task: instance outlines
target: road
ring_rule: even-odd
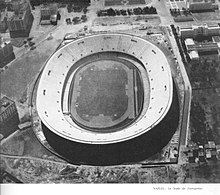
[[[166,26],[171,24],[174,23],[173,17],[170,14],[167,8],[166,3],[168,3],[164,0],[158,1],[159,0],[154,0],[153,5],[157,10],[158,15],[159,15],[161,20],[161,24],[159,25],[164,26]]]
[[[185,146],[187,145],[188,137],[189,125],[190,115],[190,111],[192,95],[192,90],[190,82],[184,65],[181,58],[177,44],[174,37],[173,33],[169,34],[170,33],[166,33],[170,36],[168,36],[173,47],[173,50],[176,57],[177,58],[181,73],[183,78],[184,84],[184,91],[185,91],[184,95],[183,114],[181,132],[180,141],[180,145]]]
[[[69,166],[75,167],[75,165],[65,162],[58,162],[54,160],[40,158],[27,156],[20,156],[14,155],[4,154],[0,154],[1,155],[1,159],[2,161],[3,157],[7,158],[18,159],[23,159],[34,160],[43,162],[48,163],[53,163],[58,165]]]

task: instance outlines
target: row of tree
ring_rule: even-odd
[[[175,9],[170,9],[170,13],[171,15],[176,17],[176,16],[180,15],[184,14],[182,15],[188,16],[186,15],[191,15],[191,14],[190,10],[183,7],[182,10],[174,8]]]
[[[30,0],[31,5],[34,6],[38,6],[42,4],[51,3],[57,3],[68,4],[75,3],[73,4],[78,4],[89,5],[91,1],[92,0]]]
[[[106,10],[99,10],[97,13],[97,15],[98,17],[103,16],[117,16],[124,15],[122,16],[131,15],[142,15],[153,14],[157,14],[157,12],[156,8],[152,6],[151,7],[147,7],[147,6],[143,8],[137,7],[139,8],[127,9],[121,9],[121,10],[110,8]]]
[[[84,14],[86,14],[88,10],[87,7],[87,6],[80,5],[68,4],[67,7],[68,13],[75,12],[79,12],[83,11]]]
[[[170,25],[172,30],[172,32],[174,36],[179,50],[182,60],[184,64],[187,62],[185,58],[184,52],[181,46],[181,41],[176,30],[175,26],[174,25]]]

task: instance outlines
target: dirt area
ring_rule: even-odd
[[[23,182],[26,183],[202,183],[219,183],[220,181],[219,162],[211,162],[203,164],[192,164],[174,165],[154,167],[123,166],[111,167],[98,167],[78,166],[70,165],[66,163],[62,163],[53,161],[45,156],[45,157],[41,159],[22,157],[24,158],[6,157],[2,157],[0,162],[0,166]]]
[[[77,166],[68,165],[64,163],[53,162],[47,159],[42,159],[16,158],[3,157],[1,160],[1,167],[5,167],[6,171],[12,174],[25,183],[171,183],[182,182],[185,178],[185,172],[181,171],[179,167],[175,166],[164,166],[158,167],[144,168],[128,166],[108,167],[99,167]]]
[[[158,26],[160,23],[160,18],[156,15],[152,16],[151,15],[147,16],[124,16],[108,17],[104,17],[95,19],[93,23],[93,26],[99,26],[99,25],[103,26],[107,26],[107,25],[111,26],[123,24],[132,25],[134,25],[142,23],[146,25],[153,25]]]
[[[27,55],[26,55],[21,58],[17,59],[11,63],[7,70],[1,73],[1,93],[7,96],[8,97],[13,98],[17,100],[19,100],[24,92],[35,77],[39,72],[41,68],[50,55],[54,52],[54,47],[59,44],[59,41],[58,41],[54,39],[53,40],[47,41],[40,45],[36,50],[30,51],[29,51]]]
[[[16,155],[20,156],[23,155],[24,149],[24,139],[20,137],[19,138],[16,134],[16,136],[13,136],[10,141],[8,141],[3,144],[1,144],[1,148],[0,150],[1,154],[7,154]]]
[[[34,133],[31,129],[28,129],[24,131],[19,131],[12,137],[8,139],[1,145],[1,153],[11,155],[39,157],[41,157],[45,155],[50,156],[52,155],[49,151],[44,148],[37,139]]]

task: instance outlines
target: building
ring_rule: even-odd
[[[205,151],[206,155],[206,159],[209,160],[211,159],[211,150],[210,149],[206,149]]]
[[[220,36],[213,36],[212,39],[212,41],[218,43],[219,45],[220,41]]]
[[[192,60],[200,59],[199,58],[199,57],[207,55],[216,55],[217,58],[220,54],[220,44],[214,42],[200,43],[196,43],[192,40],[194,39],[186,39],[185,42],[186,47],[189,55]]]
[[[1,133],[1,137],[4,138],[8,136],[17,130],[19,122],[19,118],[17,110],[15,103],[15,102],[4,96],[0,101],[0,108],[1,106],[0,115],[0,119],[1,129],[0,127]]]
[[[199,151],[198,156],[200,162],[205,162],[206,161],[204,152],[203,151]]]
[[[205,156],[204,148],[201,144],[199,147],[198,156],[200,162],[205,162],[206,161]]]
[[[212,151],[216,151],[216,146],[214,141],[209,141],[207,142],[209,143],[204,145],[205,149],[211,149]]]
[[[219,161],[220,159],[220,145],[216,145],[216,149],[217,155],[216,156]]]
[[[30,6],[28,2],[24,1],[22,2],[18,2],[16,1],[13,5],[14,14],[10,17],[9,16],[7,20],[7,24],[10,34],[11,38],[26,37],[28,37],[31,29],[34,18],[31,12]]]
[[[216,146],[214,141],[208,141],[209,148],[213,150],[216,150]]]
[[[209,26],[206,24],[198,26],[196,25],[191,26],[193,27],[187,28],[181,28],[179,29],[179,33],[182,38],[194,38],[198,36],[220,36],[220,25],[217,25]]]
[[[188,159],[189,163],[195,163],[195,158],[192,151],[191,150],[188,154]]]
[[[185,38],[185,43],[186,47],[189,52],[188,53],[190,57],[190,58],[196,60],[194,59],[199,59],[199,55],[197,51],[191,50],[193,51],[189,51],[189,47],[191,47],[196,44],[195,43],[193,40],[194,39],[187,38],[186,40]]]
[[[3,12],[1,12],[0,15],[0,31],[1,33],[5,33],[8,27],[7,26],[7,18],[4,14],[3,16]]]
[[[3,1],[1,2],[0,0],[0,31],[1,33],[5,33],[8,28],[7,23],[7,18],[12,16],[14,12],[9,10],[12,10],[10,9],[11,7],[11,3],[10,5],[8,1],[7,3]]]
[[[57,20],[58,8],[58,4],[56,3],[52,3],[54,4],[44,5],[46,4],[42,5],[41,6],[40,12],[41,14],[41,24],[56,24]]]
[[[218,5],[217,4],[213,4],[213,1],[211,0],[188,0],[187,4],[187,8],[192,12],[196,12],[209,11],[216,9],[218,9]]]
[[[13,60],[15,59],[15,55],[13,49],[13,47],[11,43],[3,43],[0,39],[0,68],[2,68],[7,64]]]
[[[209,141],[207,142],[209,143],[204,145],[206,153],[206,158],[209,159],[216,160],[217,156],[217,146],[216,146],[214,141]]]
[[[212,149],[211,154],[211,158],[212,160],[216,160],[217,158],[217,151],[213,151]]]
[[[188,54],[191,60],[197,60],[201,57],[205,57],[209,56],[209,57],[213,56],[218,58],[220,55],[220,27],[219,25],[211,26],[204,25],[200,26],[193,26],[190,28],[180,28],[179,30],[179,34],[180,36],[184,41],[187,51]]]

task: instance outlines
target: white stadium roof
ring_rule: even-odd
[[[37,93],[37,112],[45,126],[58,135],[69,140],[82,143],[93,144],[106,144],[115,143],[131,139],[140,135],[150,130],[164,118],[168,111],[172,102],[173,90],[173,84],[170,67],[165,55],[160,49],[148,41],[141,38],[130,35],[122,34],[100,34],[98,35],[93,35],[76,40],[73,41],[56,51],[47,62],[41,76]],[[150,84],[150,99],[148,107],[141,114],[136,121],[126,128],[116,132],[106,133],[99,133],[86,130],[80,127],[64,114],[63,106],[67,101],[67,97],[62,99],[64,92],[64,84],[71,67],[79,60],[94,53],[103,52],[108,52],[110,51],[119,52],[128,54],[139,60],[145,68]],[[143,74],[142,78],[145,79]]]

